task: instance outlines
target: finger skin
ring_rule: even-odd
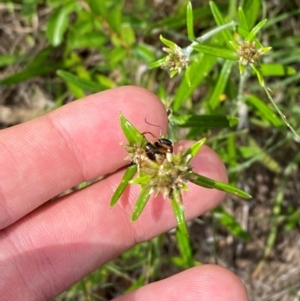
[[[106,91],[86,97],[85,99],[73,102],[50,113],[29,122],[4,130],[0,132],[0,229],[4,228],[58,194],[84,181],[113,171],[127,164],[124,160],[125,152],[119,145],[121,141],[126,141],[120,127],[119,118],[120,111],[128,119],[141,131],[150,131],[159,136],[159,128],[148,125],[145,121],[145,117],[150,122],[161,126],[164,133],[167,127],[167,120],[165,108],[156,96],[143,88],[128,86]]]
[[[176,275],[168,278],[148,285],[128,294],[118,298],[114,301],[131,301],[135,300],[152,301],[152,300],[161,301],[169,300],[176,301],[189,301],[193,300],[202,301],[246,301],[248,300],[246,292],[244,287],[240,280],[230,271],[222,267],[214,265],[203,265],[203,266],[192,268]]]
[[[45,205],[0,232],[0,243],[1,252],[0,269],[0,294],[3,300],[47,300],[53,297],[101,265],[117,256],[137,243],[147,240],[163,232],[175,227],[176,221],[169,201],[161,198],[150,199],[138,220],[134,223],[130,223],[130,216],[140,189],[135,185],[130,186],[114,208],[109,209],[109,203],[113,192],[120,181],[124,171],[120,171],[103,180],[87,188]],[[224,197],[223,192],[208,189],[191,184],[189,191],[184,193],[183,199],[186,211],[186,218],[191,219],[216,206]],[[193,163],[194,169],[205,176],[221,181],[226,181],[226,174],[224,166],[216,154],[209,147],[204,147],[196,157]],[[10,284],[14,285],[10,290]]]

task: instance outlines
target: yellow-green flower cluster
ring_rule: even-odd
[[[187,189],[186,183],[188,182],[188,177],[192,171],[192,167],[188,164],[192,156],[186,156],[185,157],[181,147],[177,153],[155,154],[155,160],[151,160],[147,155],[145,147],[122,145],[127,151],[129,160],[138,166],[138,176],[130,182],[133,184],[141,184],[143,188],[150,188],[150,193],[155,195],[162,194],[164,198],[173,198],[173,190],[183,189]]]
[[[255,41],[253,41],[251,42],[246,40],[239,44],[239,48],[237,50],[237,56],[238,54],[240,64],[245,65],[249,64],[253,64],[257,62],[261,55],[262,56],[264,53],[265,52],[261,49],[263,48],[257,49]]]
[[[164,62],[161,66],[161,68],[164,68],[169,69],[170,73],[172,74],[176,72],[176,73],[180,73],[182,70],[187,68],[189,64],[189,57],[184,54],[182,50],[178,45],[174,45],[174,47],[172,48],[163,47],[162,50],[166,52],[168,54]]]

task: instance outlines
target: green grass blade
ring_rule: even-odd
[[[242,28],[247,31],[249,31],[249,28],[247,20],[243,10],[242,7],[239,7],[238,10],[238,18],[241,29]]]
[[[218,47],[211,46],[209,45],[199,44],[192,47],[197,51],[210,55],[226,59],[236,61],[238,60],[238,55],[237,57],[236,51],[229,49],[222,48]]]
[[[245,14],[249,28],[252,28],[256,22],[257,18],[261,11],[261,5],[262,1],[260,0],[244,0],[243,3],[243,10]]]
[[[72,28],[72,30],[69,34],[67,41],[67,49],[69,50],[87,48],[96,48],[98,49],[102,47],[106,47],[104,45],[108,40],[106,35],[100,32],[84,32],[82,28],[83,33],[79,31],[81,30],[77,28]]]
[[[193,172],[189,177],[189,181],[197,185],[208,188],[215,189],[227,192],[228,193],[236,195],[243,198],[248,199],[252,196],[245,192],[230,185],[211,179]]]
[[[221,223],[221,224],[227,228],[229,232],[233,234],[236,237],[241,239],[245,241],[249,241],[250,237],[249,233],[248,233],[242,229],[241,225],[237,222],[233,216],[226,212],[223,208],[219,207],[218,207],[213,210],[214,217]]]
[[[212,128],[225,128],[232,127],[238,124],[239,120],[238,118],[233,116],[227,115],[228,116],[220,115],[196,115],[191,114],[187,115],[173,115],[169,117],[171,122],[172,122],[178,126],[182,127],[201,128],[199,127]]]
[[[209,100],[208,101],[210,108],[214,110],[220,102],[220,97],[223,92],[224,91],[231,72],[231,70],[235,62],[233,61],[228,60],[224,62],[224,63],[216,84],[212,94]]]
[[[152,69],[160,67],[160,66],[166,62],[166,57],[165,57],[163,58],[162,58],[153,62],[151,62],[148,66],[149,69]]]
[[[283,124],[283,122],[272,109],[267,106],[264,101],[253,95],[247,95],[246,99],[247,101],[247,103],[251,104],[257,111],[258,115],[261,115],[264,120],[268,120],[273,126],[277,127],[281,127]]]
[[[192,94],[199,86],[206,77],[213,67],[216,61],[216,57],[208,55],[203,55],[202,59],[195,60],[190,66],[189,72],[191,80],[190,86],[184,78],[180,85],[175,94],[175,98],[173,104],[173,112],[177,112],[182,105]]]
[[[146,144],[146,140],[144,137],[121,113],[119,115],[120,124],[123,132],[130,145],[139,145],[143,146]]]
[[[189,88],[191,86],[190,71],[190,66],[186,69],[185,73],[185,77],[184,75],[187,85],[188,83]]]
[[[136,174],[137,170],[137,165],[135,164],[130,166],[126,169],[121,182],[118,186],[113,195],[110,203],[110,207],[113,207],[117,202],[125,190],[128,185],[128,183],[133,177]]]
[[[194,31],[193,12],[192,6],[191,2],[188,2],[186,14],[187,14],[187,31],[189,40],[194,41],[195,39]]]
[[[29,60],[24,56],[17,55],[11,54],[6,54],[4,55],[0,55],[0,67],[3,67],[26,61]]]
[[[217,25],[220,26],[224,25],[226,23],[223,17],[216,4],[212,1],[209,2],[210,8],[214,18]],[[229,46],[227,47],[231,47],[229,43],[230,40],[232,40],[232,35],[230,31],[229,30],[225,30],[223,31],[222,31],[221,35],[223,38],[223,42],[227,44]]]
[[[264,77],[265,76],[283,76],[294,75],[297,73],[296,69],[290,66],[286,66],[282,64],[278,64],[274,63],[273,64],[269,63],[267,64],[261,64],[261,71]]]
[[[99,84],[95,82],[84,78],[80,78],[80,77],[69,72],[62,70],[58,70],[56,74],[67,82],[73,84],[78,87],[85,91],[89,91],[95,93],[101,91],[100,84]]]
[[[267,19],[263,19],[265,20],[260,21],[250,32],[246,38],[247,41],[253,41],[255,38],[257,34],[265,24],[267,21]]]
[[[37,76],[44,75],[50,73],[54,71],[62,65],[62,61],[52,62],[50,58],[53,48],[52,47],[48,47],[41,50],[35,57],[31,59],[27,66],[21,71],[17,73],[11,75],[1,80],[0,79],[0,83],[6,85],[16,84]]]
[[[171,15],[171,16],[163,18],[163,19],[148,26],[147,31],[148,33],[152,31],[156,28],[163,28],[167,30],[177,29],[182,27],[185,26],[186,22],[185,13],[186,15],[186,7],[184,7],[184,10],[178,10],[177,13]],[[205,18],[209,17],[211,14],[211,12],[208,6],[209,5],[202,5],[201,7],[193,9],[193,14],[194,18],[192,18],[196,21],[198,20],[202,20]]]
[[[134,208],[132,213],[131,220],[132,222],[136,221],[142,212],[150,197],[150,194],[151,188],[144,188],[141,192],[137,200]]]
[[[279,162],[274,159],[271,155],[269,151],[267,151],[258,144],[254,139],[250,137],[249,140],[249,148],[252,148],[252,152],[251,156],[256,155],[259,162],[269,170],[275,174],[279,175],[282,171],[282,167]],[[245,152],[245,149],[241,150],[241,151]]]

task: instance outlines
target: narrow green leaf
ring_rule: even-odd
[[[231,70],[235,62],[233,61],[228,60],[226,61],[225,61],[222,68],[213,92],[208,101],[210,108],[214,110],[217,107],[220,102],[220,97],[221,95],[224,91],[231,72]]]
[[[5,78],[0,81],[0,83],[5,85],[16,84],[27,80],[36,76],[47,74],[52,72],[58,69],[62,65],[62,61],[51,61],[50,56],[53,50],[50,46],[46,48],[41,50],[35,57],[31,59],[27,66],[21,71]]]
[[[251,42],[252,41],[254,40],[257,34],[265,24],[267,21],[267,19],[263,19],[265,20],[260,21],[250,32],[246,38],[246,40]]]
[[[265,76],[282,76],[295,75],[296,73],[296,69],[292,67],[283,65],[284,64],[280,64],[272,63],[274,64],[269,63],[267,64],[261,64],[261,71],[264,77]]]
[[[247,20],[242,7],[239,7],[238,10],[238,18],[240,25],[240,27],[247,31],[249,31],[249,28]]]
[[[28,60],[25,56],[21,56],[12,54],[8,54],[6,55],[0,55],[0,67],[8,66],[13,64],[23,62],[27,60]]]
[[[250,237],[249,233],[248,233],[242,229],[241,225],[237,222],[233,216],[226,212],[223,208],[219,207],[218,207],[213,210],[214,217],[224,226],[229,230],[229,232],[233,234],[234,236],[239,238],[245,241],[249,241]]]
[[[257,18],[261,11],[261,5],[262,1],[260,0],[244,0],[243,3],[243,9],[245,16],[247,20],[247,25],[248,23],[249,28],[252,28],[256,22]]]
[[[66,82],[71,83],[82,89],[86,91],[94,92],[95,93],[100,91],[100,85],[97,83],[93,81],[83,78],[78,77],[78,76],[66,71],[62,70],[58,70],[57,73],[57,75],[66,81]]]
[[[189,65],[186,70],[184,76],[185,74],[185,79],[188,86],[190,87],[191,86],[190,71],[190,65]]]
[[[223,17],[216,4],[212,1],[209,2],[209,3],[211,11],[215,20],[216,24],[219,26],[223,25],[226,23]],[[232,40],[232,35],[229,30],[225,30],[221,32],[221,36],[223,37],[224,44],[225,42],[229,47],[229,41]]]
[[[252,196],[245,192],[230,185],[211,179],[193,172],[189,177],[189,181],[197,185],[208,188],[215,189],[227,192],[231,194],[233,194],[243,198],[248,199]]]
[[[272,172],[278,175],[281,174],[283,169],[279,162],[274,159],[270,154],[269,152],[264,149],[252,138],[250,138],[249,143],[251,148],[254,149],[254,150],[251,155],[253,158],[255,155],[260,163]]]
[[[233,116],[227,115],[228,116],[218,115],[195,115],[191,114],[187,115],[176,115],[172,114],[169,118],[170,118],[170,121],[179,126],[182,127],[201,128],[199,127],[212,128],[223,128],[232,127],[238,124],[239,120],[238,118]]]
[[[113,207],[117,202],[125,190],[128,185],[129,182],[137,172],[137,165],[135,164],[128,167],[127,168],[125,172],[121,182],[118,186],[113,195],[110,203],[110,207]]]
[[[246,40],[247,36],[249,35],[249,31],[247,31],[242,28],[238,26],[237,29],[237,33]],[[262,46],[259,40],[257,39],[259,38],[254,37],[253,41],[255,41],[256,47],[257,48],[261,48]],[[230,42],[232,46],[234,42],[238,47],[234,49],[238,50],[237,49],[239,48],[239,44],[235,43],[232,39]]]
[[[190,77],[192,80],[190,86],[184,78],[179,87],[176,91],[175,96],[173,103],[173,110],[174,112],[178,111],[181,106],[192,94],[199,86],[204,79],[213,67],[216,61],[216,57],[208,55],[204,55],[200,58],[196,59],[191,63],[189,73],[190,71]]]
[[[257,109],[257,113],[263,117],[261,118],[268,120],[273,126],[278,127],[282,126],[283,124],[283,122],[282,121],[272,109],[268,107],[264,101],[253,95],[247,95],[246,99],[249,104],[250,104]]]
[[[194,41],[195,39],[194,31],[193,12],[192,6],[191,2],[188,2],[187,9],[187,29],[188,37],[190,41]]]
[[[71,1],[73,2],[67,2],[62,5],[54,10],[47,23],[47,36],[52,46],[56,47],[62,43],[64,34],[66,31],[69,25],[69,15],[73,12],[78,8],[78,4],[79,3]]]
[[[147,63],[151,63],[156,57],[155,52],[153,52],[153,50],[150,45],[140,42],[135,44],[134,43],[132,50],[136,58]]]
[[[191,155],[191,157],[189,161],[197,154],[206,141],[206,138],[202,138],[202,139],[198,141],[189,147],[185,152],[183,156],[184,157],[189,157],[187,156]]]
[[[236,51],[229,49],[211,46],[209,45],[200,44],[193,46],[193,50],[194,49],[199,52],[214,56],[230,60],[237,61],[238,59],[238,55],[237,57]]]
[[[291,125],[287,120],[286,117],[279,108],[273,98],[270,92],[266,86],[264,86],[265,93],[267,94],[268,98],[269,99],[276,110],[281,117],[283,121],[286,125],[292,132],[297,139],[299,142],[300,140],[300,135],[298,135],[297,131]]]
[[[106,36],[102,33],[98,31],[82,32],[79,33],[77,28],[72,28],[70,32],[68,34],[67,44],[68,50],[74,49],[87,48],[96,48],[100,49],[107,40],[107,36]]]
[[[119,118],[122,130],[124,134],[130,145],[138,145],[145,146],[147,142],[143,135],[123,116],[120,112],[119,117]]]
[[[177,12],[171,16],[169,17],[162,18],[162,20],[154,23],[150,25],[147,29],[148,33],[153,31],[153,29],[160,28],[158,29],[164,28],[167,30],[169,30],[181,28],[186,25],[186,20],[185,16],[186,12],[186,7],[184,4],[184,10],[177,10]],[[206,6],[205,4],[201,6],[201,7],[193,9],[193,13],[194,19],[195,21],[202,20],[211,15],[211,13],[210,9],[207,4]]]
[[[184,235],[188,237],[188,232],[186,224],[185,216],[184,212],[184,208],[182,202],[182,197],[180,189],[176,189],[174,190],[173,191],[173,195],[171,199],[171,202],[174,214],[177,222],[178,228],[182,233]]]
[[[131,219],[132,222],[136,221],[142,212],[150,197],[150,194],[151,188],[144,188],[141,192],[137,200],[132,214]]]

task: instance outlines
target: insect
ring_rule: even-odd
[[[149,134],[151,135],[157,140],[153,143],[147,142],[146,146],[145,147],[145,151],[148,158],[153,161],[157,161],[157,157],[159,156],[163,158],[166,158],[167,154],[172,154],[173,152],[173,144],[169,139],[163,138],[158,138],[150,132],[146,132],[142,135]]]
[[[173,145],[172,141],[166,138],[158,138],[153,134],[150,132],[144,132],[143,135],[148,134],[149,134],[157,140],[153,143],[147,142],[145,149],[146,154],[149,159],[156,162],[166,158],[168,154],[172,154],[173,152]],[[151,125],[156,126],[146,121],[146,119],[145,118],[145,122]]]

